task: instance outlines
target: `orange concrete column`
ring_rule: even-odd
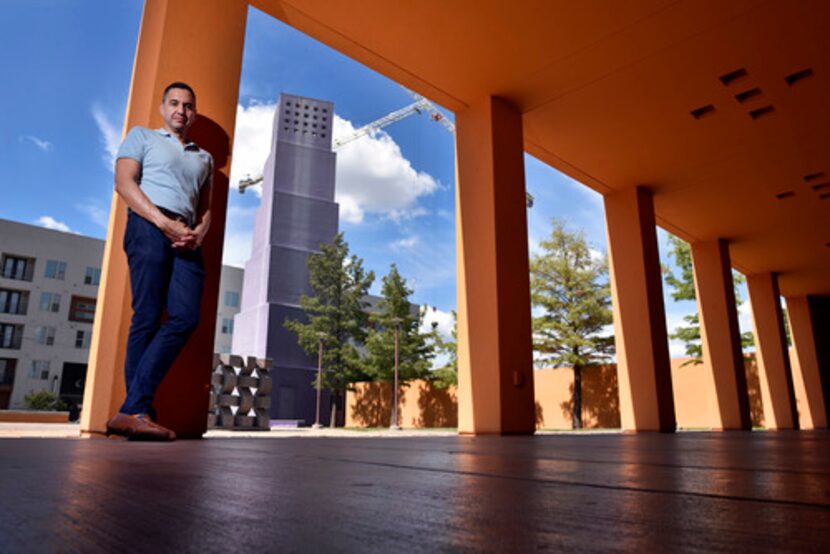
[[[526,207],[521,113],[504,101],[491,96],[478,103],[456,113],[457,191],[457,250],[459,429],[461,433],[490,434],[532,434],[535,428]]]
[[[753,329],[755,338],[756,354],[766,426],[771,429],[793,429],[797,427],[797,421],[790,365],[784,328],[777,277],[774,273],[747,275],[747,283],[753,317]]]
[[[676,426],[660,266],[652,194],[644,187],[635,187],[605,196],[610,272],[619,381],[621,424],[624,430],[672,432]]]
[[[709,376],[715,396],[717,407],[711,426],[716,429],[736,429],[751,430],[751,421],[747,385],[740,339],[740,334],[728,244],[724,239],[691,243],[691,249],[701,333],[704,366],[711,371]]]
[[[212,224],[203,248],[207,273],[201,310],[202,322],[158,391],[155,404],[162,424],[172,428],[182,437],[202,435],[205,428],[225,219],[232,138],[234,127],[248,2],[244,0],[203,1],[199,0],[146,0],[141,24],[125,121],[125,131],[137,124],[156,129],[162,125],[159,108],[164,87],[172,81],[186,81],[196,91],[199,116],[188,137],[213,154],[216,170],[212,192]],[[121,246],[126,223],[126,204],[114,193],[112,203],[93,333],[81,425],[82,433],[105,431],[105,421],[117,411],[126,394],[123,372],[127,336],[131,315],[129,281],[126,259]]]
[[[800,429],[827,428],[827,416],[815,338],[808,299],[806,296],[786,297],[786,303],[793,346],[793,356],[791,357],[793,384]]]

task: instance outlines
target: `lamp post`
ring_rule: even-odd
[[[395,326],[394,359],[394,378],[393,397],[392,412],[390,430],[400,430],[400,426],[398,424],[398,410],[399,366],[399,337],[401,318],[395,316],[392,320]]]
[[[312,426],[313,429],[319,429],[323,426],[320,423],[321,388],[322,374],[323,344],[323,340],[325,336],[325,332],[318,332],[318,364],[316,390],[316,417],[315,422]]]

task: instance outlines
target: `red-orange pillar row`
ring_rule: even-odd
[[[814,429],[827,428],[827,415],[818,356],[816,337],[813,326],[809,300],[806,296],[786,297],[786,303],[792,341],[793,354],[791,358],[793,385],[800,429]]]
[[[620,400],[621,425],[624,430],[672,432],[676,427],[664,303],[662,293],[661,272],[658,251],[653,201],[650,191],[642,187],[634,187],[605,196],[611,284]]]
[[[692,242],[691,249],[701,333],[702,353],[704,364],[710,371],[709,379],[717,406],[715,420],[710,423],[713,429],[746,430],[752,429],[747,386],[740,337],[733,279],[727,241],[721,240]]]
[[[528,252],[521,114],[512,106],[499,98],[489,97],[456,113],[457,198],[458,381],[459,432],[476,434],[533,434],[535,427],[535,412],[532,361]]]
[[[158,391],[155,404],[162,424],[170,427],[182,436],[200,436],[205,430],[215,321],[221,264],[232,138],[234,129],[248,1],[242,0],[203,1],[198,0],[146,0],[141,24],[125,121],[125,131],[136,125],[156,128],[161,126],[159,108],[164,87],[174,81],[186,81],[196,91],[198,116],[189,137],[214,155],[216,171],[212,191],[212,225],[203,248],[207,275],[201,309],[201,323]],[[90,355],[81,425],[82,433],[105,431],[105,421],[117,411],[126,394],[123,373],[127,335],[131,316],[129,279],[126,261],[121,245],[126,223],[126,206],[117,194],[113,196]]]
[[[771,429],[793,429],[797,427],[797,419],[790,365],[784,328],[777,277],[774,273],[762,273],[747,276],[747,283],[753,318],[753,327],[764,415],[766,426]]]

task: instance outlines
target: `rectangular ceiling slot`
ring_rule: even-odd
[[[819,195],[819,199],[823,200],[829,198],[830,198],[830,192],[828,192]]]
[[[794,197],[796,192],[792,191],[787,191],[777,194],[776,197],[777,199],[782,200],[788,198]]]
[[[710,104],[691,111],[690,113],[694,119],[699,119],[702,117],[715,111],[715,107]]]
[[[752,119],[756,119],[774,112],[774,108],[771,104],[758,109],[750,111],[749,114]]]
[[[802,80],[813,76],[815,74],[811,68],[807,68],[807,69],[794,73],[785,77],[785,80],[789,86],[793,86],[794,84]]]
[[[757,88],[753,88],[735,95],[736,100],[740,103],[744,103],[751,99],[762,95],[761,89]]]
[[[810,188],[815,191],[824,190],[822,189],[830,188],[830,182],[826,182],[828,183],[823,183],[814,185]]]
[[[724,85],[728,86],[732,83],[742,78],[747,76],[747,71],[743,68],[739,69],[731,72],[721,76],[719,78]]]
[[[823,172],[818,172],[813,174],[805,175],[803,178],[805,182],[809,182],[815,180],[823,178],[826,174]]]

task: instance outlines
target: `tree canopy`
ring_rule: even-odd
[[[668,255],[672,258],[679,271],[678,275],[668,266],[663,267],[664,279],[670,290],[671,297],[676,301],[696,301],[696,292],[690,244],[669,233],[668,238],[670,248]],[[683,342],[685,346],[685,353],[690,359],[682,365],[702,364],[702,351],[699,315],[697,311],[693,314],[684,316],[685,325],[676,327],[674,331],[669,334],[669,338]],[[733,272],[736,306],[740,306],[743,302],[738,287],[746,280],[743,276]],[[741,343],[743,348],[751,347],[754,343],[753,336],[751,332],[741,334]]]
[[[309,356],[317,356],[318,342],[322,336],[324,347],[322,387],[334,391],[344,391],[349,383],[365,378],[365,373],[357,345],[363,343],[366,338],[368,304],[365,299],[374,278],[374,272],[364,270],[362,260],[355,255],[349,255],[349,247],[340,232],[330,244],[322,244],[320,253],[309,256],[308,263],[310,281],[313,296],[301,296],[300,305],[308,321],[286,320],[285,327],[297,334],[299,343]]]
[[[433,345],[426,334],[421,333],[420,327],[423,314],[413,315],[409,298],[412,293],[396,266],[392,264],[388,273],[382,280],[381,298],[377,306],[377,311],[369,316],[371,324],[365,344],[367,355],[365,365],[366,373],[375,381],[392,381],[394,372],[394,358],[396,329],[398,334],[398,366],[399,380],[403,382],[428,376],[432,360],[435,354]]]
[[[537,365],[551,367],[570,367],[574,368],[573,422],[575,429],[582,426],[581,410],[582,402],[581,371],[584,367],[609,362],[614,352],[614,337],[604,333],[613,320],[610,293],[607,277],[607,262],[604,256],[591,250],[582,232],[570,232],[562,221],[554,219],[550,237],[540,243],[540,253],[532,257],[530,264],[531,290],[531,302],[534,310],[533,325],[534,347]]]

